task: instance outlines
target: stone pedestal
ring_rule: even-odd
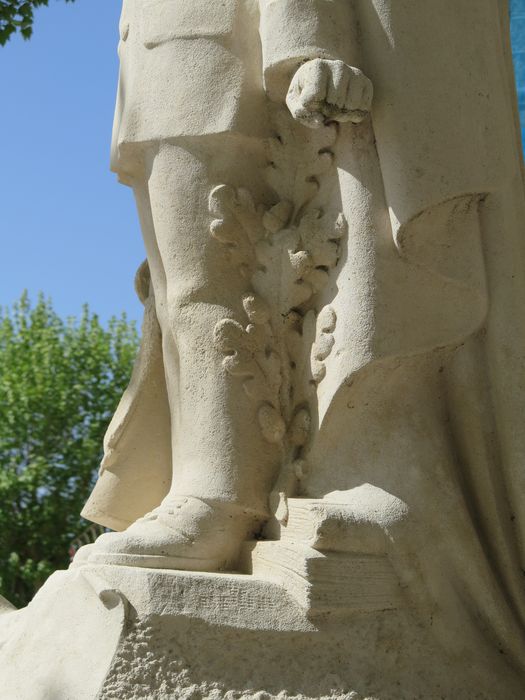
[[[246,573],[197,573],[116,566],[97,566],[80,560],[67,571],[54,574],[24,611],[8,611],[0,617],[0,689],[11,700],[360,700],[517,700],[522,694],[504,657],[454,657],[440,647],[433,634],[431,618],[426,627],[413,611],[383,549],[381,528],[336,503],[290,499],[287,526],[280,526],[280,540],[246,543],[239,567]]]
[[[406,609],[377,612],[351,612],[310,616],[280,585],[243,574],[203,574],[87,565],[54,575],[26,610],[3,616],[0,629],[12,618],[8,640],[4,640],[0,683],[8,700],[217,700],[221,699],[382,700],[453,700],[518,700],[518,688],[496,692],[482,669],[467,668],[460,660],[448,659],[434,644],[428,631],[421,627]]]

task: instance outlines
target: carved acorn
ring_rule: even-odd
[[[259,409],[258,416],[259,422],[264,438],[269,442],[273,444],[277,444],[283,441],[286,431],[286,425],[280,413],[271,404],[265,404]]]
[[[243,307],[250,322],[256,325],[261,325],[267,323],[270,319],[270,309],[264,300],[259,296],[252,294],[244,295],[243,302]]]
[[[307,444],[311,427],[311,417],[309,411],[305,408],[298,411],[292,420],[288,433],[288,437],[290,444],[296,447],[301,447]]]
[[[311,365],[312,377],[316,383],[320,383],[324,378],[326,374],[326,368],[324,362],[331,352],[335,343],[333,333],[336,327],[337,317],[335,310],[331,306],[327,306],[322,309],[317,319],[317,331],[315,343],[313,344],[311,354]]]

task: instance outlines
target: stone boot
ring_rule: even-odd
[[[196,571],[219,571],[233,568],[239,554],[240,544],[259,526],[255,518],[236,505],[202,500],[194,497],[170,496],[157,508],[138,520],[123,532],[103,534],[98,538],[89,555],[89,563],[111,564],[152,568],[177,569]]]

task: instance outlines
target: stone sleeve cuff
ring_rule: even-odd
[[[336,59],[351,63],[352,39],[354,32],[351,9],[351,3],[346,0],[259,0],[260,8],[260,29],[263,57],[264,85],[270,99],[274,101],[284,100],[293,75],[301,63],[316,58]]]

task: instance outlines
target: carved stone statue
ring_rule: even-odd
[[[104,535],[96,544],[93,561],[209,571],[233,566],[241,544],[268,519],[268,497],[279,471],[294,462],[310,437],[312,391],[308,391],[312,325],[331,272],[337,265],[346,228],[341,207],[336,211],[320,193],[320,180],[332,167],[338,123],[363,121],[371,107],[372,85],[359,69],[349,66],[348,38],[339,31],[341,24],[352,27],[349,3],[174,1],[139,2],[126,0],[122,14],[120,53],[122,66],[115,126],[112,167],[135,191],[148,257],[147,267],[139,273],[140,292],[147,306],[144,346],[134,379],[109,432],[101,478],[83,514],[91,519],[120,531],[133,523],[122,535]],[[297,124],[304,122],[321,133],[298,132],[284,102],[285,98]],[[328,332],[336,322],[334,312],[325,306]]]
[[[525,429],[525,302],[524,185],[505,0],[149,0],[124,0],[119,45],[121,68],[111,167],[135,193],[148,259],[137,272],[136,287],[145,308],[142,345],[133,376],[108,430],[100,477],[82,514],[113,530],[79,551],[69,571],[51,578],[27,612],[1,608],[0,652],[7,661],[0,683],[42,700],[10,676],[35,618],[74,620],[80,639],[105,638],[91,668],[69,659],[77,675],[63,684],[64,698],[333,698],[349,700],[518,700],[523,694],[525,647]],[[36,677],[46,679],[61,669],[47,658]],[[32,644],[41,647],[50,635],[45,624]]]

